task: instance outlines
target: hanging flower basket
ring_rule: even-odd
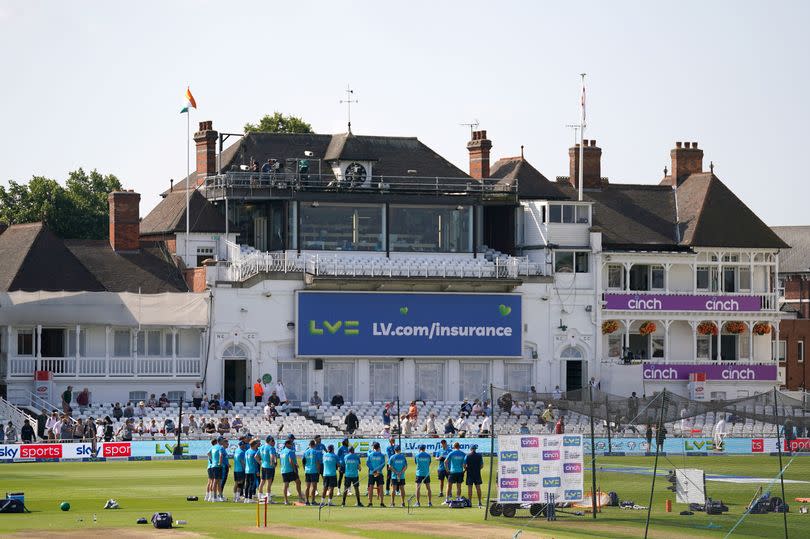
[[[606,335],[614,333],[619,329],[619,325],[618,321],[614,320],[607,320],[602,323],[602,333]]]
[[[753,333],[757,335],[765,335],[770,333],[771,327],[770,323],[764,322],[758,322],[753,327]]]
[[[699,323],[697,329],[698,334],[703,335],[711,335],[715,336],[718,335],[718,329],[716,324],[712,322],[707,321]]]
[[[655,323],[651,321],[646,322],[642,323],[639,329],[639,333],[642,335],[648,335],[652,334],[656,331],[657,327]]]
[[[730,334],[739,334],[743,333],[746,329],[746,325],[742,322],[738,321],[730,321],[725,324],[725,331]]]

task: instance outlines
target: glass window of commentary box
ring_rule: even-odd
[[[329,204],[316,202],[301,205],[301,248],[305,250],[355,251],[384,251],[384,205]]]
[[[589,273],[589,253],[585,252],[565,251],[555,251],[555,272],[560,273]]]
[[[549,223],[585,224],[589,224],[589,209],[587,205],[561,204],[549,204]]]
[[[389,231],[392,251],[407,252],[429,252],[470,253],[473,249],[473,214],[471,206],[413,206],[391,205]]]

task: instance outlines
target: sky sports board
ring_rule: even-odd
[[[557,502],[568,502],[581,501],[583,497],[583,440],[581,435],[544,435],[538,436],[516,435],[516,436],[498,436],[498,500],[502,503],[544,503],[549,495],[553,495]]]
[[[354,357],[522,357],[522,311],[521,296],[517,294],[396,293],[313,292],[301,291],[297,293],[296,351],[298,356],[309,357],[347,356]]]

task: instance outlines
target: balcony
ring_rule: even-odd
[[[31,356],[10,356],[8,363],[8,378],[33,378],[34,372],[38,370],[52,371],[54,378],[61,379],[93,377],[97,378],[138,377],[148,378],[153,377],[169,378],[188,377],[200,377],[202,373],[202,359],[198,357],[187,358],[157,357],[79,357],[39,358]]]
[[[414,195],[446,195],[465,196],[488,200],[510,200],[517,201],[517,181],[512,185],[505,185],[494,179],[477,180],[468,178],[453,178],[406,176],[372,176],[359,181],[348,178],[339,178],[332,174],[310,174],[287,172],[268,173],[233,171],[214,176],[210,176],[205,179],[203,192],[207,198],[214,200],[229,198],[293,199],[296,193],[304,192],[313,193],[336,193],[366,195],[389,195],[393,194]]]
[[[748,313],[753,314],[762,312],[773,313],[778,311],[778,297],[776,293],[721,293],[699,292],[695,293],[654,291],[631,291],[618,293],[608,292],[604,293],[604,309],[611,311],[668,312],[702,312],[740,314]]]

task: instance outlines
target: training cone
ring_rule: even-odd
[[[70,503],[66,501],[62,501],[59,507],[63,511],[69,511],[71,506],[70,507]]]

